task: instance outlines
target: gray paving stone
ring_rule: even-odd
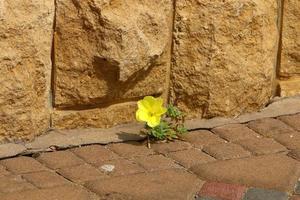
[[[277,191],[273,190],[260,189],[256,188],[250,188],[246,193],[243,199],[244,200],[288,200],[288,196],[287,193]]]

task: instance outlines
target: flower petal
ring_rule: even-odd
[[[136,113],[136,117],[137,121],[143,122],[147,122],[150,116],[149,117],[149,112],[145,111],[147,110],[142,109],[138,109]]]
[[[159,116],[152,116],[148,119],[147,124],[148,126],[153,128],[159,125],[160,123],[161,117]]]

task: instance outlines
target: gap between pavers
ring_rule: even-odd
[[[137,141],[145,139],[145,136],[140,134],[140,130],[143,128],[143,124],[131,123],[129,124],[120,125],[106,129],[99,129],[95,128],[87,129],[57,130],[53,130],[44,135],[37,137],[31,142],[17,144],[9,143],[0,145],[0,159],[16,156],[48,151],[52,151],[58,149],[64,149],[79,146],[93,144],[104,144],[131,141]],[[248,113],[235,118],[226,118],[218,117],[210,119],[197,119],[189,120],[185,123],[186,127],[190,130],[205,129],[209,129],[229,124],[244,123],[255,120],[270,117],[276,117],[284,115],[290,115],[300,113],[300,96],[288,98],[279,98],[268,106],[260,111],[261,112]]]

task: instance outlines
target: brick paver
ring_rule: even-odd
[[[85,186],[89,189],[97,194],[103,199],[120,199],[141,200],[145,199],[158,200],[175,200],[192,199],[196,192],[201,187],[202,183],[197,177],[183,170],[169,170],[165,171],[162,171],[132,175],[128,176],[116,177],[110,179],[88,182]]]
[[[38,172],[30,173],[22,175],[23,178],[34,185],[39,188],[47,188],[52,187],[69,184],[70,182],[59,175],[53,172],[49,171],[41,171],[43,172]]]
[[[295,129],[295,130],[300,131],[300,112],[299,114],[286,116],[282,116],[278,118],[280,120],[287,124]]]
[[[243,199],[244,200],[288,200],[288,194],[284,192],[277,191],[271,190],[262,189],[254,188],[250,188],[246,193]]]
[[[94,167],[88,164],[83,164],[76,166],[63,168],[58,170],[59,175],[60,174],[69,180],[73,182],[80,183],[92,180],[103,178],[105,177],[105,174],[98,170]]]
[[[215,158],[212,157],[198,149],[190,149],[188,150],[187,150],[175,152],[170,153],[168,156],[173,159],[179,163],[183,166],[187,168],[189,168],[193,166],[198,164],[210,162],[215,161]]]
[[[99,170],[104,173],[110,176],[120,176],[139,173],[145,172],[145,169],[139,165],[131,161],[123,159],[117,159],[115,160],[99,162],[96,165],[98,169]]]
[[[39,161],[44,164],[48,167],[52,169],[57,169],[61,168],[75,166],[84,163],[83,160],[78,157],[71,152],[69,151],[59,151],[55,152],[47,153],[43,153],[36,159]]]
[[[21,191],[33,189],[37,188],[30,183],[25,180],[19,175],[8,175],[10,176],[6,176],[0,177],[0,195],[1,193],[5,193]]]
[[[132,142],[128,143],[121,143],[109,145],[109,149],[110,149],[119,155],[126,158],[130,158],[140,156],[147,156],[155,153],[154,152],[152,149],[148,149],[146,146],[146,145],[136,142]]]
[[[262,137],[255,132],[247,127],[246,125],[242,124],[231,124],[219,127],[218,127],[211,130],[222,138],[226,139],[228,141],[233,142],[239,140],[253,138],[254,138]]]
[[[100,200],[105,199],[125,200],[162,199],[166,200],[183,199],[211,200],[270,200],[287,200],[287,194],[295,195],[288,200],[299,200],[300,190],[300,143],[299,120],[300,114],[287,116],[281,116],[277,118],[267,118],[253,121],[246,124],[231,124],[218,127],[211,130],[196,130],[189,133],[182,138],[185,141],[163,142],[158,142],[151,144],[152,149],[148,149],[145,141],[100,145],[95,144],[66,150],[39,154],[39,156],[23,156],[0,160],[0,200]]]
[[[249,139],[237,141],[236,143],[237,143],[252,153],[256,155],[260,155],[269,154],[286,151],[288,150],[285,147],[274,140],[270,138],[252,138],[254,139]]]
[[[248,157],[252,154],[248,151],[247,151],[240,146],[236,144],[230,143],[227,143],[223,144],[219,144],[211,145],[204,147],[203,151],[215,158],[221,160],[233,159],[238,158]]]
[[[140,165],[148,171],[162,170],[167,169],[175,168],[179,168],[180,166],[175,163],[172,159],[164,157],[165,156],[159,155],[154,155],[150,156],[144,157],[139,157],[133,160]]]
[[[181,141],[178,141],[174,142],[169,142],[157,143],[151,144],[151,148],[155,151],[162,154],[167,154],[167,153],[179,151],[189,149],[192,147],[190,143]]]
[[[213,182],[208,182],[204,184],[199,193],[199,196],[203,198],[215,198],[225,200],[241,200],[243,197],[247,189],[247,187],[239,185],[233,184],[229,184]]]
[[[298,149],[300,149],[300,133],[292,133],[290,134],[281,134],[274,137],[274,139],[280,143],[285,146],[289,149],[293,150]]]
[[[104,146],[100,145],[90,145],[92,146],[87,146],[74,149],[73,152],[77,155],[83,159],[87,162],[93,164],[104,161],[116,159],[118,158],[118,155],[113,152]]]
[[[40,163],[34,159],[30,157],[20,156],[22,157],[17,157],[0,161],[0,165],[1,164],[7,168],[10,171],[17,174],[27,173],[41,171],[47,170],[47,168],[45,167]]]
[[[191,170],[197,174],[202,180],[207,180],[219,182],[223,182],[240,184],[248,186],[252,186],[262,188],[268,188],[286,191],[293,191],[298,178],[300,175],[300,167],[299,162],[282,154],[276,154],[274,155],[270,155],[255,157],[241,159],[222,161],[217,161],[212,163],[202,164],[194,166]]]
[[[279,120],[272,118],[266,118],[262,119],[254,121],[248,123],[248,127],[260,134],[266,137],[272,137],[279,134],[283,134],[287,133],[289,134],[295,132],[293,128],[292,128],[283,122]]]
[[[201,149],[205,146],[215,144],[221,144],[227,142],[216,135],[209,131],[205,130],[199,130],[197,131],[193,131],[188,134],[185,135],[184,138],[187,142],[191,143],[194,147]]]

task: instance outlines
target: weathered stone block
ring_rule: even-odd
[[[264,106],[272,95],[272,82],[275,72],[275,60],[277,49],[278,32],[277,27],[277,1],[271,0],[262,1],[260,0],[247,0],[243,1],[235,0],[228,1],[218,0],[178,0],[176,5],[173,60],[172,73],[172,86],[171,90],[172,96],[171,100],[178,104],[181,108],[188,112],[190,116],[203,116],[210,117],[224,115],[232,115],[255,110]]]
[[[280,95],[283,97],[291,96],[295,96],[300,94],[300,78],[297,78],[293,79],[289,79],[284,81],[280,81],[279,83],[280,87]],[[300,61],[299,62],[300,64]]]
[[[54,0],[48,0],[41,1],[37,0],[16,0],[12,1],[8,0],[1,0],[0,5],[0,47],[1,45],[0,55],[0,135],[7,137],[22,138],[27,138],[39,134],[47,129],[49,125],[49,118],[48,103],[50,83],[52,34],[54,11]]]
[[[155,95],[162,94],[165,90],[168,84],[167,77],[170,62],[171,36],[173,9],[173,5],[172,0],[155,0],[151,1],[123,0],[111,1],[101,0],[95,1],[89,0],[85,1],[73,0],[57,0],[57,15],[55,33],[55,105],[59,107],[75,107],[79,105],[84,106],[96,105],[114,101],[122,101],[136,98],[148,95]]]
[[[284,2],[283,13],[282,36],[281,62],[280,75],[284,77],[289,77],[297,75],[300,75],[300,0],[285,0]],[[297,90],[300,91],[300,85]]]

